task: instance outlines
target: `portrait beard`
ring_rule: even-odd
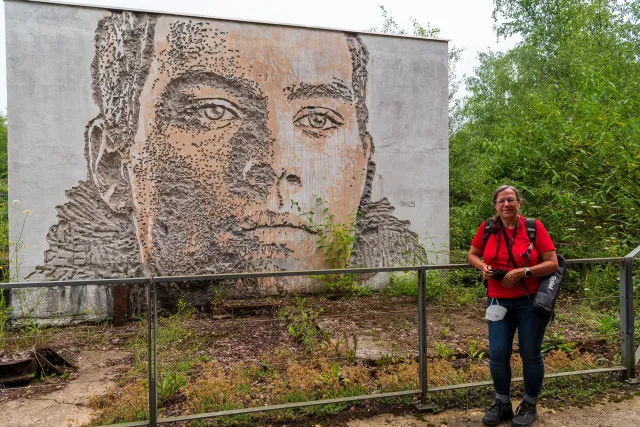
[[[204,160],[223,162],[224,175],[212,168],[203,168],[172,152],[172,147],[161,130],[152,134],[147,145],[153,171],[154,193],[151,197],[150,209],[155,215],[147,263],[154,275],[182,275],[209,274],[248,271],[280,270],[276,263],[294,252],[293,248],[278,242],[263,243],[252,231],[259,227],[276,227],[291,222],[288,215],[267,210],[267,196],[276,189],[278,178],[270,165],[260,162],[272,154],[270,150],[272,143],[263,126],[251,126],[248,120],[229,141],[231,148],[228,158],[217,157]],[[255,213],[250,218],[246,212]]]

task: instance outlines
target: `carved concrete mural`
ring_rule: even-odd
[[[395,206],[390,202],[377,172],[376,137],[369,112],[374,95],[369,84],[371,53],[363,37],[355,33],[128,12],[113,12],[9,1],[7,5],[9,18],[33,7],[76,9],[99,16],[93,32],[93,59],[84,71],[90,78],[94,114],[83,129],[69,129],[65,132],[84,132],[85,179],[65,192],[65,200],[57,206],[57,219],[46,235],[44,258],[27,277],[32,280],[66,280],[86,278],[139,277],[145,275],[183,275],[248,271],[318,269],[328,266],[307,219],[299,214],[300,208],[318,222],[324,215],[313,202],[322,199],[338,224],[356,215],[356,236],[349,265],[356,266],[404,265],[425,253],[418,239],[426,230],[413,228],[411,221],[396,216],[395,207],[407,210],[412,202],[398,200]],[[280,280],[255,283],[254,292],[283,292],[294,283]],[[412,186],[421,187],[425,174],[403,184],[408,195]],[[437,131],[446,134],[446,119]],[[313,285],[299,280],[303,290]],[[376,108],[397,108],[391,103]],[[12,108],[9,104],[10,136]],[[405,162],[413,161],[409,152]]]

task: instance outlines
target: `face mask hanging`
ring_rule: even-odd
[[[507,312],[507,308],[504,307],[498,304],[497,300],[494,298],[489,306],[486,310],[485,318],[490,321],[494,322],[502,320],[505,316]],[[493,303],[497,303],[494,305]]]

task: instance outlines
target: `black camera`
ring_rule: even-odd
[[[498,281],[502,281],[507,273],[507,270],[502,270],[494,269],[493,271],[492,269],[493,275],[493,279]]]

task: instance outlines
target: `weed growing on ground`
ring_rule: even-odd
[[[40,325],[35,317],[36,311],[41,304],[48,290],[46,289],[36,289],[28,290],[22,289],[15,293],[17,300],[17,304],[14,304],[18,313],[20,330],[21,331],[20,338],[24,347],[35,347],[41,345],[43,341],[43,332],[44,328]]]
[[[389,277],[389,283],[387,287],[384,291],[385,294],[394,297],[401,296],[418,297],[418,279],[417,272],[413,271],[408,271],[403,273],[391,273]]]
[[[575,348],[578,343],[576,342],[571,342],[567,341],[565,335],[562,335],[563,329],[551,333],[544,336],[544,340],[542,344],[542,352],[545,353],[554,350],[558,350],[562,351],[566,353],[570,353]]]
[[[278,313],[279,317],[288,323],[287,327],[290,334],[294,339],[302,344],[308,352],[312,352],[322,337],[320,330],[316,323],[317,318],[321,311],[307,307],[305,298],[300,297],[296,297],[294,306],[285,306],[280,309]]]
[[[187,377],[181,373],[171,372],[165,372],[158,376],[157,387],[158,399],[162,401],[170,398],[179,392],[187,383]]]
[[[614,315],[604,314],[598,320],[598,332],[610,338],[619,336],[620,331],[620,320],[619,315]]]
[[[157,334],[158,360],[162,362],[158,367],[159,376],[164,372],[184,372],[181,366],[191,366],[192,360],[197,358],[200,350],[205,343],[205,339],[188,327],[189,320],[195,315],[195,309],[188,306],[182,299],[177,302],[177,312],[167,317],[159,317],[158,322]],[[130,340],[130,346],[134,361],[134,370],[141,375],[147,372],[148,359],[147,338],[146,334],[147,328],[147,318],[139,320],[140,332]]]
[[[480,350],[479,345],[481,344],[477,341],[473,340],[468,342],[468,346],[467,355],[472,359],[476,359],[481,360],[486,352]]]
[[[441,358],[448,359],[453,357],[454,351],[453,349],[445,344],[440,343],[438,342],[434,342],[435,349],[436,353],[436,356]]]

